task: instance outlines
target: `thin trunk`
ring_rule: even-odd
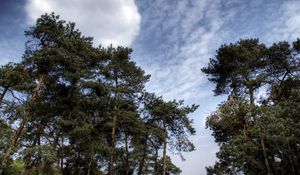
[[[244,121],[243,128],[243,132],[245,140],[246,142],[248,140],[247,135],[247,133],[246,135],[249,126],[247,117],[248,116],[244,115]]]
[[[21,174],[24,175],[28,174],[28,170],[30,170],[35,164],[37,160],[35,158],[34,160],[25,165],[24,166]],[[38,139],[38,137],[34,138],[34,140],[31,146],[33,147],[37,145]],[[30,154],[26,154],[24,158],[25,159],[31,159],[33,155],[32,153],[28,153]]]
[[[129,173],[129,158],[128,143],[128,136],[125,132],[125,157],[126,155],[125,160],[125,174],[128,175]]]
[[[56,132],[53,133],[53,142],[52,147],[53,145],[53,150],[58,150],[57,147],[59,144],[59,137],[60,137],[58,133],[59,133],[59,129],[57,129]],[[60,159],[61,158],[57,159],[57,169],[61,168],[60,167]],[[58,158],[60,154],[56,153],[56,155]],[[62,172],[61,173],[62,175]]]
[[[41,142],[40,133],[38,136],[38,157],[37,164],[41,164],[41,158],[42,160],[41,155],[42,154],[41,147]],[[38,169],[39,174],[42,174],[42,170],[43,169],[39,168]]]
[[[262,149],[264,162],[267,170],[267,175],[272,175],[272,173],[269,162],[267,155],[266,149],[264,141],[264,138],[262,137],[260,137],[260,142]],[[251,112],[251,113],[253,113],[254,105],[255,105],[254,102],[254,91],[252,86],[251,86],[247,88],[249,89],[250,104]],[[256,118],[255,115],[252,114],[253,119],[254,122],[256,122]],[[263,135],[263,133],[262,129],[260,129],[261,135]]]
[[[89,162],[88,167],[87,175],[90,175],[91,167],[92,162],[93,158],[93,155],[92,155]]]
[[[108,167],[109,171],[108,174],[111,175],[115,174],[113,172],[113,166],[115,150],[114,151],[115,147],[115,137],[116,127],[117,117],[116,113],[118,109],[118,105],[117,102],[119,94],[118,93],[116,89],[115,96],[116,103],[113,110],[112,129],[111,135],[112,139],[111,145],[112,149],[112,152],[110,156],[109,165],[109,169]],[[115,87],[117,90],[118,86],[118,80],[116,77],[115,82]]]
[[[0,105],[1,105],[6,93],[7,92],[9,88],[8,87],[4,87],[4,89],[0,97]]]
[[[250,105],[253,106],[254,104],[254,96],[253,92],[254,94],[252,87],[250,87],[249,90],[250,101]]]
[[[145,166],[145,161],[147,153],[145,152],[147,152],[146,149],[144,149],[142,157],[141,157],[139,166],[138,171],[138,175],[142,175],[143,174],[144,164]]]
[[[111,148],[112,146],[112,151],[110,156],[109,167],[109,175],[113,175],[113,166],[114,158],[115,150],[114,152],[115,146],[115,138],[116,126],[116,122],[117,118],[115,114],[113,117],[113,121],[112,122],[113,124],[111,138],[112,136]],[[116,109],[116,106],[115,107]]]
[[[293,150],[293,154],[295,159],[294,163],[295,163],[296,172],[298,172],[295,174],[300,174],[300,163],[299,165],[300,159],[299,148],[293,139],[290,144],[291,149]]]
[[[261,136],[260,139],[260,141],[262,149],[264,162],[267,170],[267,173],[268,175],[272,175],[273,174],[271,170],[267,154],[265,145],[264,138]],[[260,128],[261,135],[263,134],[262,128],[261,130]]]
[[[25,114],[19,126],[16,131],[14,136],[13,137],[12,141],[9,146],[5,153],[1,164],[0,175],[4,174],[3,173],[3,170],[7,165],[8,160],[16,146],[17,146],[19,139],[23,132],[25,125],[27,122],[29,118],[29,113],[27,112],[25,112]],[[38,95],[38,93],[41,87],[43,81],[43,77],[41,76],[39,79],[39,80],[33,95],[29,103],[29,104],[35,101],[35,100]]]
[[[243,134],[246,142],[247,139],[246,132],[246,125],[243,125]]]
[[[260,139],[260,141],[262,149],[264,162],[267,170],[267,175],[271,175],[273,174],[271,170],[267,154],[265,145],[264,138],[261,136]],[[261,130],[260,128],[261,135],[263,134],[262,128]]]
[[[293,155],[292,151],[291,150],[290,143],[289,145],[289,140],[287,140],[288,150],[289,155],[288,156],[290,163],[292,169],[293,175],[296,175],[296,171],[295,170],[293,158],[290,156]]]
[[[63,163],[64,154],[63,150],[64,144],[64,139],[62,135],[61,140],[61,150],[60,163],[60,167],[61,173],[63,173],[63,169],[64,161]]]
[[[231,87],[233,90],[232,89],[232,93],[234,96],[238,96],[238,92],[237,79],[235,75],[231,75],[232,83]]]
[[[167,133],[165,123],[164,125],[164,129],[165,129],[164,133],[163,144],[163,165],[162,169],[163,169],[162,175],[166,175],[166,156],[167,142]]]
[[[148,135],[146,135],[146,140],[145,145],[143,145],[144,147],[142,156],[140,160],[138,171],[138,175],[142,175],[143,173],[143,171],[147,155],[147,147]]]
[[[158,173],[158,149],[156,146],[155,151],[155,161],[154,174],[157,175]]]
[[[289,160],[292,170],[293,175],[296,175],[295,169],[293,163],[292,157],[289,155],[288,156]]]
[[[10,144],[4,155],[3,160],[1,164],[0,175],[4,174],[3,173],[3,169],[7,167],[7,163],[13,151],[13,150],[17,145],[19,139],[25,126],[26,120],[24,119],[20,124],[17,130],[16,131],[11,143]]]
[[[263,153],[264,160],[267,170],[267,175],[272,175],[272,174],[269,163],[267,156],[265,145],[264,140],[263,138],[259,139],[261,140],[261,144]]]

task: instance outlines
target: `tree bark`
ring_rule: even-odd
[[[145,162],[147,155],[147,146],[148,136],[146,133],[145,139],[146,137],[145,142],[145,144],[143,146],[143,153],[139,163],[138,171],[138,175],[142,175],[143,174],[143,170],[144,168]]]
[[[128,143],[128,136],[125,132],[125,157],[126,155],[125,160],[125,175],[128,175],[129,173],[129,158]]]
[[[3,169],[7,167],[7,163],[11,154],[13,151],[13,150],[17,145],[19,139],[25,126],[26,120],[23,120],[20,124],[17,130],[16,131],[11,143],[10,144],[4,155],[3,160],[1,164],[0,175],[4,174],[3,173]]]
[[[164,131],[163,146],[163,168],[162,166],[163,170],[162,175],[166,175],[166,156],[167,142],[167,135],[166,126],[164,123]]]
[[[109,175],[113,175],[113,166],[114,158],[115,150],[114,152],[115,146],[115,138],[116,126],[116,122],[117,118],[115,114],[114,113],[112,124],[113,122],[112,132],[111,136],[112,140],[111,144],[112,150],[110,157],[109,166]],[[115,109],[116,111],[116,107],[115,105]]]
[[[138,171],[138,175],[142,175],[143,174],[144,164],[145,166],[146,153],[147,155],[146,150],[145,151],[144,149],[143,154],[140,160]]]
[[[155,175],[159,174],[158,173],[158,148],[155,148],[155,165],[154,170],[155,172],[154,171]]]
[[[7,165],[8,160],[16,146],[17,146],[19,139],[23,132],[25,126],[29,118],[29,113],[27,112],[25,112],[25,114],[19,126],[16,131],[14,136],[13,137],[12,141],[8,147],[5,153],[1,164],[0,175],[4,174],[3,173],[3,170]],[[30,103],[34,102],[37,96],[43,82],[43,76],[41,76],[37,84],[33,95],[29,103],[30,106]]]
[[[4,89],[0,97],[0,105],[1,105],[6,93],[7,92],[9,88],[8,87],[4,87]]]
[[[93,158],[93,155],[92,155],[89,162],[88,166],[87,175],[90,175],[91,167],[92,162]]]
[[[292,169],[293,175],[296,175],[296,172],[293,159],[291,155],[293,155],[293,153],[290,146],[289,140],[287,140],[288,150],[289,155],[288,156],[290,163]]]
[[[272,175],[272,173],[269,163],[267,156],[265,145],[264,140],[263,138],[259,139],[261,140],[261,143],[263,154],[265,165],[267,169],[267,175]]]
[[[299,147],[298,147],[296,142],[293,140],[291,140],[290,145],[291,149],[292,149],[295,160],[294,159],[296,174],[300,174],[300,162],[299,164],[300,160]]]
[[[62,135],[61,140],[61,151],[60,164],[60,169],[62,174],[63,172],[63,167],[64,163],[63,160],[64,156],[63,153],[64,155],[63,151],[64,143],[64,139]]]
[[[261,133],[260,142],[262,148],[264,163],[266,167],[267,171],[267,175],[272,175],[272,173],[269,162],[267,154],[265,145],[264,140],[264,138],[262,136],[263,132],[261,128],[260,131]],[[253,110],[255,105],[254,102],[254,90],[252,86],[250,85],[248,88],[249,92],[250,102],[250,106],[252,115],[254,122],[256,122],[256,118],[253,114]]]
[[[116,104],[114,106],[113,113],[112,126],[113,124],[111,133],[112,143],[111,141],[112,152],[110,156],[109,165],[109,169],[108,167],[109,171],[108,174],[111,175],[115,174],[113,172],[113,166],[115,150],[114,151],[115,147],[115,135],[116,129],[117,117],[116,113],[118,109],[118,105],[117,103],[118,97],[119,95],[117,91],[118,85],[118,78],[116,78],[115,81],[115,86],[116,90],[115,95]]]

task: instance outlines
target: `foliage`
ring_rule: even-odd
[[[207,174],[300,174],[299,122],[299,88],[299,69],[300,65],[299,54],[299,39],[291,45],[287,42],[282,42],[276,43],[269,47],[259,43],[258,39],[249,39],[247,40],[241,40],[236,43],[222,46],[217,52],[216,57],[211,59],[208,66],[201,70],[208,75],[210,81],[216,84],[215,94],[219,95],[230,92],[230,94],[227,101],[223,102],[218,108],[216,112],[212,113],[207,119],[207,127],[212,130],[215,140],[220,146],[220,150],[217,154],[218,160],[215,165],[211,167],[207,167]],[[265,96],[259,97],[257,92],[265,92]]]
[[[0,68],[1,107],[0,130],[0,155],[1,161],[0,174],[77,174],[98,175],[107,174],[111,175],[120,174],[160,174],[161,167],[165,167],[166,173],[174,173],[179,174],[180,170],[172,163],[166,153],[166,149],[175,150],[179,153],[193,150],[193,146],[188,137],[195,132],[192,126],[192,122],[186,115],[196,110],[196,106],[189,107],[183,105],[183,101],[164,102],[162,98],[154,97],[149,99],[145,90],[145,84],[150,78],[130,57],[132,49],[124,47],[94,47],[92,38],[83,36],[75,27],[75,23],[66,23],[53,13],[43,15],[37,20],[36,25],[25,32],[28,39],[26,43],[26,50],[20,63],[10,63]],[[163,130],[168,130],[168,140],[162,138]],[[148,103],[150,99],[159,103]],[[166,127],[162,127],[164,122],[168,122]],[[165,150],[163,155],[160,154],[161,150]],[[167,147],[167,143],[173,146]]]

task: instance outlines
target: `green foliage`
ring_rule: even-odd
[[[121,174],[159,174],[160,160],[164,158],[164,164],[168,172],[179,174],[180,170],[174,165],[166,154],[160,155],[163,143],[162,134],[167,128],[170,145],[169,149],[179,151],[192,151],[194,147],[188,137],[195,132],[191,122],[187,115],[196,110],[197,106],[183,106],[183,102],[179,101],[164,102],[161,97],[156,99],[158,103],[151,103],[151,108],[145,104],[148,99],[145,95],[145,84],[150,78],[130,57],[132,49],[124,47],[94,47],[92,38],[83,36],[75,27],[75,23],[66,23],[53,13],[43,15],[37,20],[36,25],[25,32],[28,39],[26,43],[26,50],[20,63],[10,63],[0,68],[1,107],[0,150],[1,165],[0,174],[66,174],[110,175]],[[162,126],[166,122],[166,127]]]
[[[242,40],[234,44],[224,45],[218,50],[215,58],[211,59],[208,67],[201,70],[209,76],[209,80],[216,84],[215,94],[219,95],[227,92],[231,92],[231,94],[226,102],[222,103],[217,110],[207,118],[207,127],[213,131],[213,135],[216,141],[220,146],[220,150],[217,154],[218,160],[215,165],[211,167],[207,167],[208,174],[274,174],[300,174],[300,169],[299,124],[299,86],[299,69],[300,65],[299,54],[299,39],[290,46],[288,42],[282,42],[276,43],[269,47],[259,43],[257,39]],[[257,91],[266,91],[267,95],[258,100]]]
[[[223,45],[217,50],[217,54],[215,58],[210,60],[208,67],[202,68],[202,71],[208,75],[210,81],[216,84],[216,87],[214,91],[217,96],[224,93],[231,93],[237,95],[242,92],[250,86],[252,86],[253,90],[261,86],[264,76],[265,75],[261,73],[267,63],[265,60],[267,53],[267,49],[265,45],[259,43],[258,39],[249,39],[247,40],[241,40],[235,44]]]
[[[166,175],[177,175],[181,173],[182,171],[181,172],[180,168],[176,167],[172,162],[169,156],[167,156],[166,159]],[[158,172],[155,173],[157,174],[162,174],[163,170],[163,159],[160,159],[158,163]]]

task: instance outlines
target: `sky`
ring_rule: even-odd
[[[237,41],[242,38],[258,38],[263,43],[269,45],[275,42],[284,41],[293,41],[300,36],[300,0],[173,0],[48,0],[0,0],[0,65],[21,60],[25,45],[24,31],[34,24],[36,19],[43,13],[53,11],[67,21],[73,21],[84,35],[94,37],[94,46],[111,44],[115,46],[119,45],[131,47],[134,51],[131,58],[152,77],[146,86],[147,90],[163,96],[165,100],[180,99],[185,100],[185,104],[190,105],[194,103],[200,105],[197,111],[190,115],[198,132],[192,139],[196,147],[196,151],[183,154],[186,160],[182,161],[179,156],[173,155],[171,160],[182,169],[184,175],[199,175],[206,174],[205,166],[213,165],[216,160],[215,154],[218,150],[210,131],[205,128],[205,118],[214,111],[220,102],[226,99],[226,96],[215,96],[212,92],[214,86],[200,70],[203,67],[207,66],[209,59],[215,55],[215,51],[222,45]]]

